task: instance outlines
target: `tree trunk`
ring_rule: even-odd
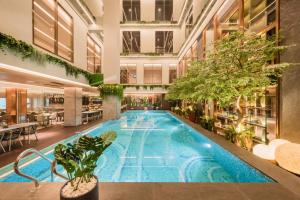
[[[237,116],[238,118],[236,123],[236,127],[234,128],[239,128],[243,123],[245,121],[244,117],[244,113],[240,105],[241,96],[239,96],[236,102]]]

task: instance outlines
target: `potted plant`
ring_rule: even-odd
[[[235,143],[237,138],[237,133],[234,126],[230,125],[226,127],[224,131],[225,137],[225,139],[231,141],[233,143]]]
[[[197,121],[195,119],[195,111],[193,105],[190,105],[186,107],[186,112],[189,120],[193,122]]]
[[[180,108],[177,104],[174,108],[174,112],[179,115],[180,113]]]
[[[253,130],[248,126],[244,126],[240,125],[236,130],[236,142],[237,146],[247,149],[248,151],[252,151],[251,150],[253,146]]]
[[[214,131],[214,119],[206,115],[207,116],[200,117],[200,124],[203,128],[208,130],[210,131]]]
[[[82,136],[73,144],[69,143],[66,145],[60,144],[55,147],[54,153],[57,164],[62,165],[66,171],[69,179],[64,185],[61,189],[60,194],[60,200],[81,200],[85,199],[90,200],[99,200],[98,183],[98,178],[93,174],[96,167],[98,158],[102,155],[103,151],[112,144],[116,137],[116,132],[110,131],[105,133],[98,137]]]

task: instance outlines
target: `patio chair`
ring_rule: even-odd
[[[36,120],[36,116],[35,118],[36,114],[37,113],[33,112],[28,115],[29,122],[35,122]]]
[[[37,115],[37,121],[40,125],[45,126],[45,118],[42,114],[38,114],[40,115]]]
[[[51,114],[49,118],[49,120],[52,126],[53,121],[56,121],[57,119],[57,114],[58,113],[55,112],[51,113]]]
[[[30,135],[35,135],[36,141],[38,141],[38,138],[36,132],[37,134],[37,125],[34,125],[30,126],[26,128],[25,129],[21,134],[22,135],[23,135],[24,140],[27,135],[28,144],[29,143],[30,145]]]
[[[58,113],[57,114],[57,122],[60,121],[60,122],[64,120],[64,112],[60,112]]]
[[[12,131],[6,132],[4,132],[4,134],[1,140],[1,144],[4,141],[6,141],[8,146],[9,146],[9,152],[11,149],[12,142],[16,142],[14,141],[18,140],[22,147],[23,145],[23,144],[21,140],[20,141],[20,136],[22,132],[22,129],[17,129]],[[2,147],[2,144],[1,145]]]
[[[6,151],[2,143],[3,138],[5,134],[4,131],[2,134],[1,132],[0,139],[0,145],[3,151],[3,152],[7,152]]]

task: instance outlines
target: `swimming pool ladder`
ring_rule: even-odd
[[[19,154],[14,163],[13,169],[16,174],[30,180],[34,182],[36,188],[40,187],[39,186],[39,181],[35,178],[24,173],[20,171],[19,166],[19,161],[27,155],[33,153],[37,155],[47,161],[51,164],[51,176],[53,176],[53,174],[62,178],[66,180],[70,180],[68,178],[63,175],[58,173],[56,170],[56,159],[52,160],[46,157],[44,154],[37,150],[32,148],[31,148],[24,151],[20,154]]]

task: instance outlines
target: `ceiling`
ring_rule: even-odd
[[[24,71],[20,72],[21,71],[15,71],[0,67],[0,80],[4,82],[9,82],[13,83],[30,85],[35,86],[39,86],[51,88],[62,89],[65,87],[79,87],[83,89],[83,91],[88,92],[97,92],[97,88],[93,88],[88,85],[79,83],[76,82],[54,77],[43,77],[41,73],[41,76],[29,73],[24,73]],[[0,87],[7,87],[7,84],[6,86],[0,83]]]

